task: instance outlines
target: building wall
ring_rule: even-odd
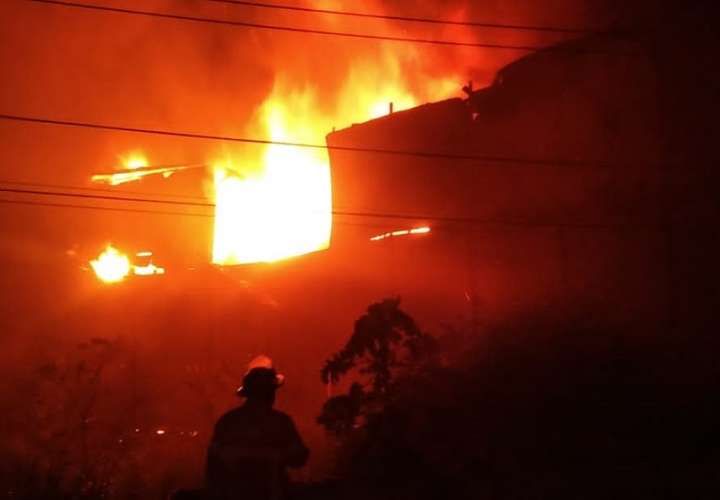
[[[708,158],[686,139],[696,135],[678,131],[673,110],[686,108],[666,104],[679,99],[696,104],[692,80],[686,80],[669,70],[683,51],[660,56],[654,38],[626,41],[597,36],[523,58],[501,70],[493,86],[476,92],[467,100],[453,99],[400,112],[327,135],[333,174],[335,208],[414,215],[396,225],[432,224],[434,243],[411,255],[409,240],[400,258],[389,252],[377,258],[378,269],[391,259],[396,282],[418,272],[426,274],[439,296],[456,297],[472,292],[474,308],[491,317],[539,309],[550,311],[586,310],[604,321],[632,326],[639,331],[671,331],[682,324],[710,325],[717,302],[706,291],[713,285],[718,247],[713,228],[718,216],[708,182],[718,176],[704,167]],[[431,152],[434,156],[386,154],[336,150],[333,146]],[[671,86],[663,77],[671,72],[676,77]],[[412,295],[413,287],[405,286],[405,293]]]

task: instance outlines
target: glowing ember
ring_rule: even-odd
[[[369,241],[379,241],[388,238],[400,236],[419,234],[425,234],[431,231],[430,227],[425,226],[421,227],[403,230],[398,230],[384,233],[371,237]]]
[[[133,266],[133,272],[135,275],[142,276],[160,275],[165,274],[165,269],[161,267],[153,265],[152,263],[147,265],[142,266],[136,265]]]
[[[122,281],[130,272],[130,263],[128,257],[110,245],[108,245],[104,252],[99,255],[97,259],[90,261],[90,264],[95,273],[100,280],[107,283],[114,283]]]
[[[157,429],[156,432],[157,435],[163,435],[167,432],[163,429]]]
[[[165,274],[165,268],[156,265],[152,263],[152,252],[148,251],[137,252],[136,255],[140,263],[132,265],[133,274],[140,276],[144,276],[161,275]]]

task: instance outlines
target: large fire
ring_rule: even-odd
[[[228,265],[273,261],[329,248],[332,227],[332,201],[329,163],[326,150],[276,145],[268,145],[259,161],[241,160],[231,157],[215,163],[213,169],[216,210],[212,261],[217,264]],[[416,106],[421,99],[434,100],[447,97],[458,88],[457,79],[452,77],[427,81],[422,97],[416,97],[405,83],[397,65],[356,66],[337,98],[344,110],[335,114],[323,112],[313,89],[305,88],[298,92],[279,82],[260,110],[261,123],[257,135],[281,142],[323,144],[325,136],[336,125],[343,126],[379,117],[390,112],[390,102],[394,110],[398,111]]]
[[[414,78],[411,84],[404,70],[404,62],[414,64],[418,54],[411,51],[401,54],[385,48],[378,55],[355,61],[346,70],[344,81],[329,101],[320,89],[290,81],[278,75],[271,93],[258,109],[257,118],[248,128],[248,135],[282,143],[300,143],[316,145],[321,147],[302,147],[273,144],[265,145],[262,151],[247,149],[230,154],[225,150],[209,163],[212,172],[215,209],[212,262],[221,266],[275,261],[329,248],[332,229],[332,202],[330,169],[327,152],[322,146],[328,133],[336,126],[342,127],[380,117],[391,112],[411,108],[421,103],[446,98],[458,91],[460,79],[454,76]],[[93,175],[92,181],[114,185],[135,181],[154,174],[168,177],[181,170],[206,167],[202,165],[150,166],[143,153],[133,153],[122,158],[123,169]],[[92,265],[99,278],[107,282],[120,281],[130,273],[141,275],[162,274],[158,269],[133,266],[111,246]]]
[[[265,148],[260,165],[240,164],[234,158],[217,163],[214,168],[214,183],[216,203],[213,254],[213,263],[227,265],[260,262],[270,262],[327,248],[330,242],[331,224],[331,187],[329,166],[326,151],[276,145],[271,145]],[[281,101],[267,101],[263,109],[266,132],[273,141],[296,142],[306,140],[308,135],[289,130],[293,119]]]

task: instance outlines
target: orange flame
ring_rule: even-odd
[[[220,265],[231,265],[275,261],[329,248],[332,229],[332,209],[331,178],[327,151],[323,149],[292,147],[271,143],[255,157],[237,157],[224,151],[212,161],[215,214],[212,254],[212,262]],[[393,46],[387,45],[363,58],[354,60],[344,76],[344,81],[333,95],[277,74],[273,90],[258,110],[256,123],[248,129],[248,135],[268,138],[277,142],[324,144],[326,135],[335,127],[342,127],[379,117],[389,112],[391,101],[393,110],[400,111],[431,101],[447,98],[459,92],[462,79],[454,75],[423,75],[422,79],[410,78],[406,68],[417,67],[423,55],[420,51],[396,51]]]
[[[106,183],[113,186],[138,180],[148,174],[143,171],[137,171],[140,169],[144,169],[149,166],[146,156],[141,151],[134,151],[119,157],[124,170],[120,170],[116,172],[95,174],[91,177],[91,182],[102,183]]]
[[[331,228],[331,191],[329,166],[326,151],[271,145],[265,148],[260,167],[247,169],[252,165],[240,165],[232,159],[215,163],[214,174],[216,203],[213,254],[213,263],[226,265],[273,261],[329,248]],[[262,112],[267,133],[275,141],[306,142],[313,134],[302,133],[304,116],[291,113],[280,100],[270,98],[263,107]],[[311,99],[307,96],[300,96],[295,104],[300,107],[309,106]]]
[[[122,163],[124,168],[128,170],[133,170],[146,167],[149,165],[146,157],[143,152],[135,151],[121,158]]]
[[[329,248],[332,225],[332,202],[329,163],[326,150],[270,145],[265,148],[261,161],[255,166],[250,162],[240,163],[232,158],[214,162],[214,185],[216,206],[212,262],[217,264],[226,265],[273,261]],[[338,97],[343,110],[334,114],[320,111],[327,108],[320,105],[312,88],[305,88],[299,92],[281,80],[277,81],[273,92],[260,108],[261,128],[257,135],[270,137],[272,141],[323,144],[325,136],[336,125],[347,125],[381,116],[389,111],[389,102],[393,102],[393,109],[398,111],[416,106],[421,99],[434,100],[447,97],[459,88],[458,79],[453,77],[431,80],[424,85],[425,91],[419,96],[414,95],[405,81],[399,62],[389,52],[380,62],[368,61],[354,65]]]

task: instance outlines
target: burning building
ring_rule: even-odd
[[[2,46],[8,64],[5,113],[106,124],[110,130],[4,122],[6,179],[114,192],[109,195],[149,199],[142,203],[72,197],[8,198],[4,206],[3,345],[13,361],[3,371],[13,424],[2,445],[24,456],[28,465],[44,462],[50,449],[73,479],[95,462],[99,471],[115,465],[101,460],[112,449],[131,480],[142,467],[157,486],[173,460],[198,473],[202,446],[218,413],[229,405],[248,356],[267,351],[281,364],[293,389],[280,396],[317,452],[325,440],[314,420],[327,395],[318,378],[318,369],[352,329],[352,323],[368,304],[394,294],[431,334],[460,316],[478,323],[535,309],[561,314],[571,309],[642,332],[669,332],[679,338],[715,330],[717,255],[716,135],[717,87],[707,69],[716,65],[715,34],[698,36],[678,19],[662,23],[662,33],[645,31],[628,38],[601,34],[534,53],[505,66],[487,88],[467,84],[465,98],[452,98],[469,75],[480,81],[518,53],[471,48],[446,52],[447,47],[334,39],[218,28],[216,23],[177,25],[169,20],[73,11],[31,3],[7,2],[8,42]],[[489,4],[470,1],[456,19],[513,18],[540,24],[583,24],[565,12],[585,2],[567,1],[563,7],[511,6],[514,16],[497,16]],[[543,36],[468,30],[426,32],[417,26],[418,36],[529,45],[552,43]],[[694,355],[662,380],[717,364],[705,341],[694,350],[666,349],[668,363],[684,353]],[[116,286],[99,283],[92,274],[70,275],[66,249],[85,265],[98,260]],[[152,158],[127,158],[122,171],[102,168],[91,189],[89,166],[110,165],[116,153],[142,147]],[[201,8],[220,16],[219,5],[173,3],[179,13]],[[169,132],[160,136],[122,133],[116,125]],[[354,31],[358,20],[328,21],[326,29]],[[429,3],[430,14],[446,15],[447,2]],[[258,138],[257,145],[217,140],[222,137]],[[387,23],[387,34],[405,36],[405,25]],[[35,394],[45,394],[46,411],[38,412]],[[176,487],[183,472],[161,483]],[[98,257],[109,241],[118,249]],[[150,199],[189,202],[170,206]],[[321,146],[300,149],[289,142]],[[467,332],[482,340],[483,329]]]
[[[714,266],[717,243],[707,236],[708,217],[717,217],[705,184],[707,155],[687,131],[694,126],[687,109],[701,110],[704,102],[713,102],[706,92],[690,97],[699,76],[665,38],[627,38],[599,34],[525,56],[501,69],[490,87],[478,89],[466,85],[467,99],[457,98],[423,105],[328,134],[327,139],[333,171],[334,206],[374,207],[376,222],[399,216],[408,224],[433,224],[433,243],[420,255],[396,249],[391,265],[383,258],[376,263],[413,287],[418,275],[448,296],[466,297],[473,308],[482,307],[486,314],[514,313],[537,308],[559,310],[580,306],[610,321],[672,330],[679,323],[709,319],[712,306],[704,295],[709,280],[690,262],[702,262],[701,269]],[[676,104],[681,92],[683,105]]]

